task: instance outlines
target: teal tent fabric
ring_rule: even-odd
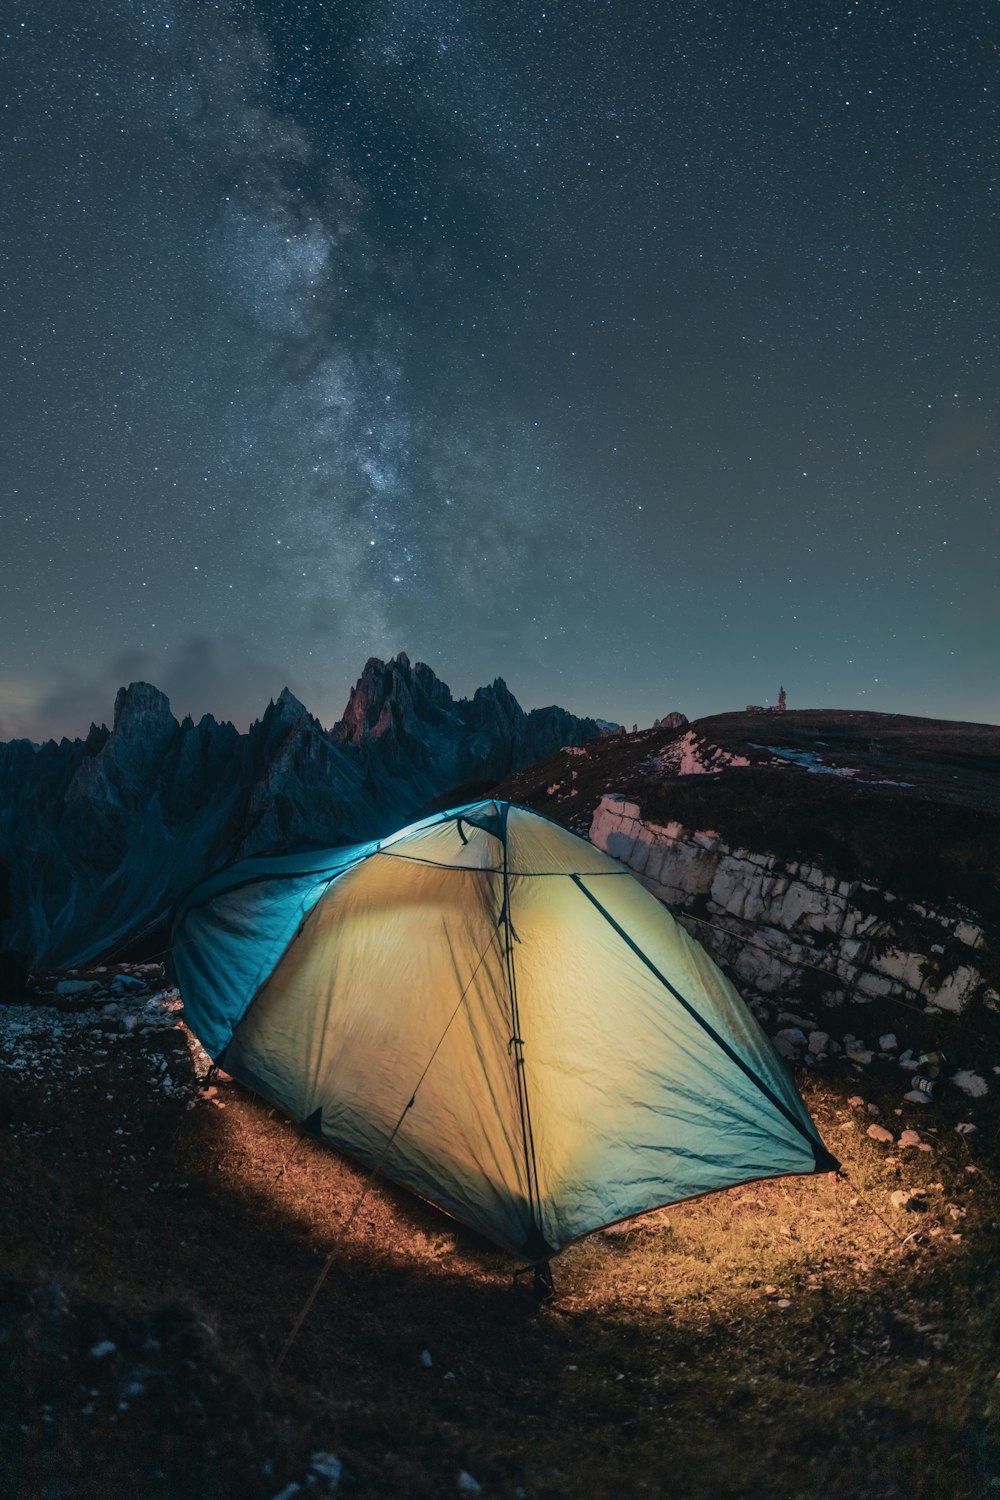
[[[190,893],[176,915],[174,961],[190,1026],[227,1070],[334,1144],[518,1254],[540,1260],[596,1228],[673,1202],[751,1179],[834,1168],[783,1063],[728,980],[665,908],[621,866],[593,846],[530,810],[488,800],[436,815],[381,841],[339,850],[242,862]]]

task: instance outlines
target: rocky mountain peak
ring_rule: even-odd
[[[119,689],[115,699],[113,725],[113,733],[129,737],[166,728],[177,729],[177,723],[172,714],[168,697],[151,684],[140,681]]]
[[[307,719],[312,717],[302,702],[285,685],[273,705],[274,716],[283,723],[290,725],[302,719]]]
[[[286,685],[276,700],[270,701],[260,721],[250,727],[250,740],[259,762],[263,763],[272,760],[277,756],[287,754],[292,746],[312,734],[325,735],[322,727]]]
[[[84,754],[89,757],[95,756],[104,746],[108,742],[109,732],[105,724],[100,726],[92,722],[83,746]]]
[[[441,723],[447,718],[453,702],[450,690],[425,663],[418,663],[412,668],[407,654],[401,652],[392,661],[384,662],[378,658],[370,658],[351,694],[342,718],[332,731],[338,740],[356,744],[366,741],[377,741],[392,733],[423,740],[422,727]]]

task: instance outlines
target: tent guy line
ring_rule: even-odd
[[[331,1249],[272,1367],[272,1378],[279,1372],[305,1321],[322,1287],[334,1261],[340,1240],[346,1237],[371,1189],[374,1185],[408,1113],[415,1105],[417,1094],[451,1027],[461,1008],[495,938],[494,932],[484,948],[475,969],[465,987],[393,1128],[380,1155],[358,1193]]]

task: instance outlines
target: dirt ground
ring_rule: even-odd
[[[45,1004],[0,1007],[0,1494],[23,1500],[77,1500],[81,1497],[432,1497],[468,1494],[531,1500],[678,1499],[964,1500],[1000,1494],[1000,1208],[997,1169],[998,1079],[983,1059],[989,1091],[978,1100],[950,1090],[936,1107],[901,1106],[897,1080],[851,1069],[801,1080],[806,1103],[849,1178],[812,1177],[753,1184],[672,1208],[572,1246],[554,1262],[557,1300],[541,1306],[509,1257],[385,1182],[371,1185],[349,1232],[342,1232],[367,1176],[236,1085],[199,1086],[206,1061],[181,1022],[176,996],[165,990],[121,1002],[118,1016]],[[273,1363],[331,1249],[330,1272],[280,1372]],[[874,1121],[892,1134],[889,1143],[867,1134]],[[906,1207],[891,1194],[916,1190]]]

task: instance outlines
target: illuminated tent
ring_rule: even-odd
[[[661,904],[615,861],[551,821],[522,807],[489,800],[439,814],[381,841],[317,853],[251,859],[214,876],[187,896],[175,916],[174,959],[188,1021],[214,1059],[238,1079],[336,1146],[522,1257],[542,1261],[586,1232],[676,1201],[748,1180],[835,1168],[780,1059],[729,982]]]

